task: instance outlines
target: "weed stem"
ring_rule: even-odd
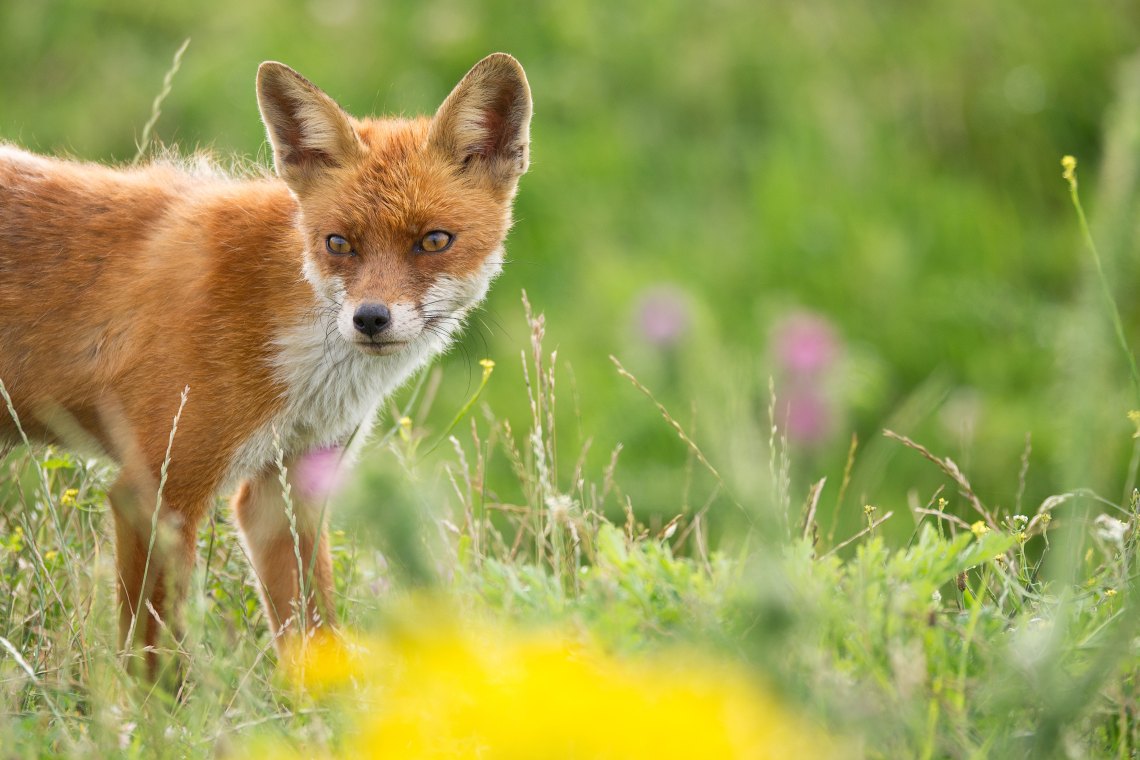
[[[1092,255],[1104,299],[1108,308],[1113,324],[1117,341],[1129,364],[1130,376],[1137,405],[1140,407],[1140,375],[1134,355],[1128,345],[1118,307],[1104,271],[1099,253],[1080,200],[1076,172],[1077,161],[1073,156],[1064,156],[1061,163],[1064,168],[1063,176],[1069,185],[1071,200],[1076,212],[1085,242]]]

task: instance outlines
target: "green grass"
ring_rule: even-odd
[[[528,365],[531,418],[509,422],[483,404],[459,424],[438,455],[422,455],[440,432],[399,421],[369,448],[361,476],[338,499],[334,549],[341,615],[349,629],[364,633],[389,627],[410,592],[439,596],[463,618],[511,621],[523,628],[556,626],[626,658],[693,645],[766,681],[787,707],[828,730],[853,757],[1130,756],[1140,737],[1134,714],[1136,604],[1137,497],[1121,506],[1086,492],[1061,494],[1019,514],[994,511],[952,462],[904,438],[891,443],[925,457],[945,485],[924,501],[860,508],[864,530],[830,539],[817,521],[836,492],[825,484],[802,504],[773,480],[757,491],[739,491],[730,472],[713,474],[693,441],[686,466],[694,489],[674,502],[675,518],[664,523],[640,521],[617,454],[599,470],[559,441],[560,429],[548,425],[565,368],[541,347],[541,317],[531,317]],[[252,577],[223,507],[200,538],[201,561],[189,603],[184,692],[178,698],[129,676],[116,646],[104,468],[57,451],[19,447],[6,455],[0,487],[0,583],[3,587],[0,745],[5,757],[208,756],[267,746],[335,752],[352,733],[341,704],[307,695],[278,675]],[[737,538],[709,544],[707,507],[694,508],[699,490],[728,491]],[[756,429],[754,455],[779,476],[784,451]],[[955,492],[977,511],[968,521],[944,511]],[[888,541],[884,526],[904,523],[909,541]],[[414,405],[392,416],[416,418],[427,411]],[[509,479],[494,476],[498,458],[514,473]],[[616,509],[628,513],[624,523],[605,518]]]

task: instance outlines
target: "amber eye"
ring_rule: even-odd
[[[417,247],[424,252],[435,253],[444,251],[449,248],[454,239],[453,235],[445,231],[440,230],[436,230],[428,233],[418,242]]]
[[[352,246],[344,237],[337,235],[329,235],[326,240],[326,247],[329,253],[336,255],[348,255],[356,253]]]

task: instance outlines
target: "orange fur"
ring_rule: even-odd
[[[289,628],[302,601],[293,541],[273,460],[279,446],[288,465],[316,446],[342,443],[358,426],[367,426],[381,398],[446,346],[468,310],[476,305],[499,269],[513,195],[527,162],[530,94],[522,68],[508,55],[484,58],[460,83],[434,116],[409,120],[353,119],[316,87],[282,64],[264,63],[258,73],[258,100],[274,151],[277,177],[239,179],[193,172],[165,162],[127,170],[40,157],[0,144],[0,373],[26,432],[36,439],[98,448],[122,466],[110,498],[116,525],[122,636],[135,629],[144,645],[156,645],[162,624],[178,632],[177,610],[194,557],[195,530],[220,490],[240,482],[234,504],[275,635]],[[309,505],[297,504],[296,522],[301,555],[313,583],[307,624],[333,623],[332,580],[324,525]],[[158,523],[169,537],[150,535],[159,477],[181,391],[190,388],[173,443]],[[353,324],[369,304],[386,308],[392,321],[376,335]],[[449,250],[424,253],[417,243],[434,229],[453,235]],[[325,244],[331,234],[351,243],[353,255],[335,255]],[[14,421],[0,415],[0,441],[16,439]]]

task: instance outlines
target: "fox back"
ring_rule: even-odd
[[[497,53],[477,63],[430,118],[354,119],[307,79],[280,63],[265,62],[258,71],[256,94],[273,152],[275,176],[238,178],[164,162],[122,169],[42,157],[0,144],[0,373],[24,432],[36,439],[98,449],[120,462],[122,476],[112,493],[125,613],[132,631],[139,603],[157,593],[150,580],[123,566],[127,543],[144,541],[161,464],[169,457],[169,476],[163,496],[192,561],[192,530],[219,489],[243,481],[235,502],[268,605],[294,605],[304,598],[297,585],[279,593],[265,575],[276,567],[267,545],[280,538],[279,520],[262,488],[279,449],[289,461],[314,448],[339,444],[370,421],[381,399],[448,345],[500,270],[517,181],[527,168],[531,101],[525,74],[513,57]],[[17,421],[0,414],[0,441],[18,439]],[[269,609],[275,631],[290,610]],[[314,523],[311,540],[319,543],[324,527]],[[171,442],[172,422],[182,403],[176,434]]]

